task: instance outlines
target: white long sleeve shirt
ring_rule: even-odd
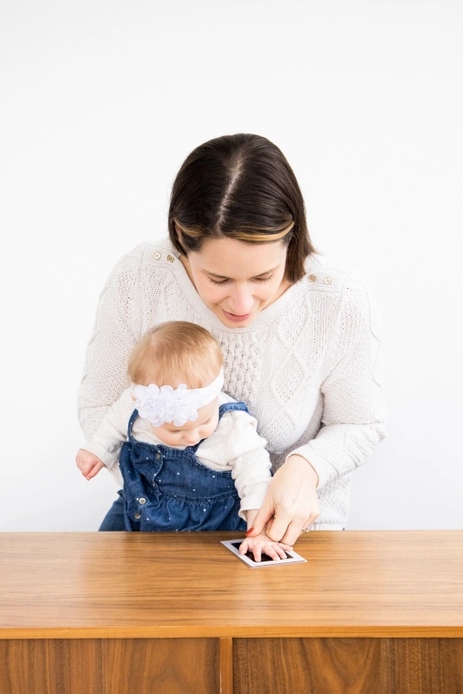
[[[378,318],[371,294],[357,275],[331,264],[317,253],[308,257],[306,264],[306,275],[260,313],[247,328],[226,327],[201,300],[170,241],[156,244],[142,243],[120,260],[109,277],[100,297],[94,328],[88,347],[80,394],[80,421],[86,436],[91,437],[105,413],[127,386],[126,371],[129,354],[143,333],[152,326],[170,320],[190,321],[208,329],[221,344],[225,362],[225,392],[236,400],[244,401],[258,422],[259,432],[266,440],[274,472],[290,453],[296,453],[307,459],[319,474],[318,494],[321,508],[320,517],[312,527],[316,529],[339,529],[345,526],[348,512],[350,483],[352,471],[365,462],[384,435],[385,412],[381,401],[382,375]]]
[[[196,458],[204,465],[216,471],[230,471],[240,498],[240,516],[246,521],[246,510],[260,508],[265,497],[271,476],[271,462],[265,447],[267,442],[257,434],[257,420],[246,411],[227,411],[221,418],[215,431],[197,447]],[[127,440],[128,423],[134,407],[131,388],[127,388],[120,397],[108,410],[93,436],[81,447],[97,455],[110,470],[118,483],[122,486],[123,481],[118,462],[121,445]],[[154,433],[148,421],[139,416],[134,422],[131,433],[135,439],[148,444],[165,445]],[[219,405],[235,401],[224,393],[219,394]],[[179,450],[184,450],[186,446],[174,446]]]

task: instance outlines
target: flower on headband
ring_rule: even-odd
[[[181,384],[174,390],[171,386],[165,385],[160,388],[154,384],[147,386],[137,385],[134,389],[134,394],[137,398],[135,406],[141,417],[147,419],[153,426],[158,427],[167,422],[173,422],[175,426],[182,426],[188,421],[194,421],[198,418],[198,413],[192,401],[188,399],[187,395],[188,389],[186,384]]]
[[[175,389],[168,385],[159,387],[153,383],[147,386],[137,385],[133,388],[133,393],[136,398],[135,406],[140,416],[150,422],[153,426],[158,427],[166,423],[173,422],[175,426],[181,427],[188,421],[195,421],[198,417],[198,410],[213,401],[219,394],[222,388],[224,380],[223,370],[222,368],[213,382],[203,388],[189,389],[185,384],[181,384]]]

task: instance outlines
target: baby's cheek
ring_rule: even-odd
[[[210,430],[210,434],[214,433],[218,426],[219,421],[218,412],[216,417],[211,423]]]

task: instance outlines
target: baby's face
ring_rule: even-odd
[[[219,409],[218,397],[212,402],[198,410],[198,418],[194,421],[188,421],[182,427],[177,427],[171,422],[158,427],[151,427],[156,436],[164,443],[169,446],[193,446],[203,439],[208,437],[217,429]]]

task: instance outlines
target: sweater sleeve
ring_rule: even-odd
[[[375,447],[385,436],[385,412],[382,402],[382,388],[383,374],[379,320],[372,296],[359,279],[355,278],[346,281],[342,294],[339,317],[329,352],[331,360],[328,369],[328,373],[321,387],[323,399],[323,412],[320,431],[314,439],[291,452],[302,456],[308,460],[319,475],[318,489],[351,472],[366,461]]]
[[[232,412],[225,415],[229,420],[227,441],[223,444],[223,449],[227,454],[227,464],[232,470],[232,477],[241,500],[239,515],[246,520],[246,511],[252,509],[259,509],[265,497],[271,477],[271,463],[269,455],[266,449],[266,440],[257,433],[257,423],[254,417],[245,412]]]
[[[123,393],[119,399],[108,409],[98,427],[89,441],[83,444],[82,448],[91,452],[100,458],[107,468],[112,468],[118,459],[121,446],[127,439],[127,428],[129,419],[134,407],[131,390],[129,387]]]
[[[92,436],[109,407],[117,400],[128,384],[126,374],[129,355],[141,334],[140,285],[140,246],[120,260],[107,280],[99,299],[93,330],[87,349],[83,374],[78,397],[78,410],[79,420],[86,440]]]

